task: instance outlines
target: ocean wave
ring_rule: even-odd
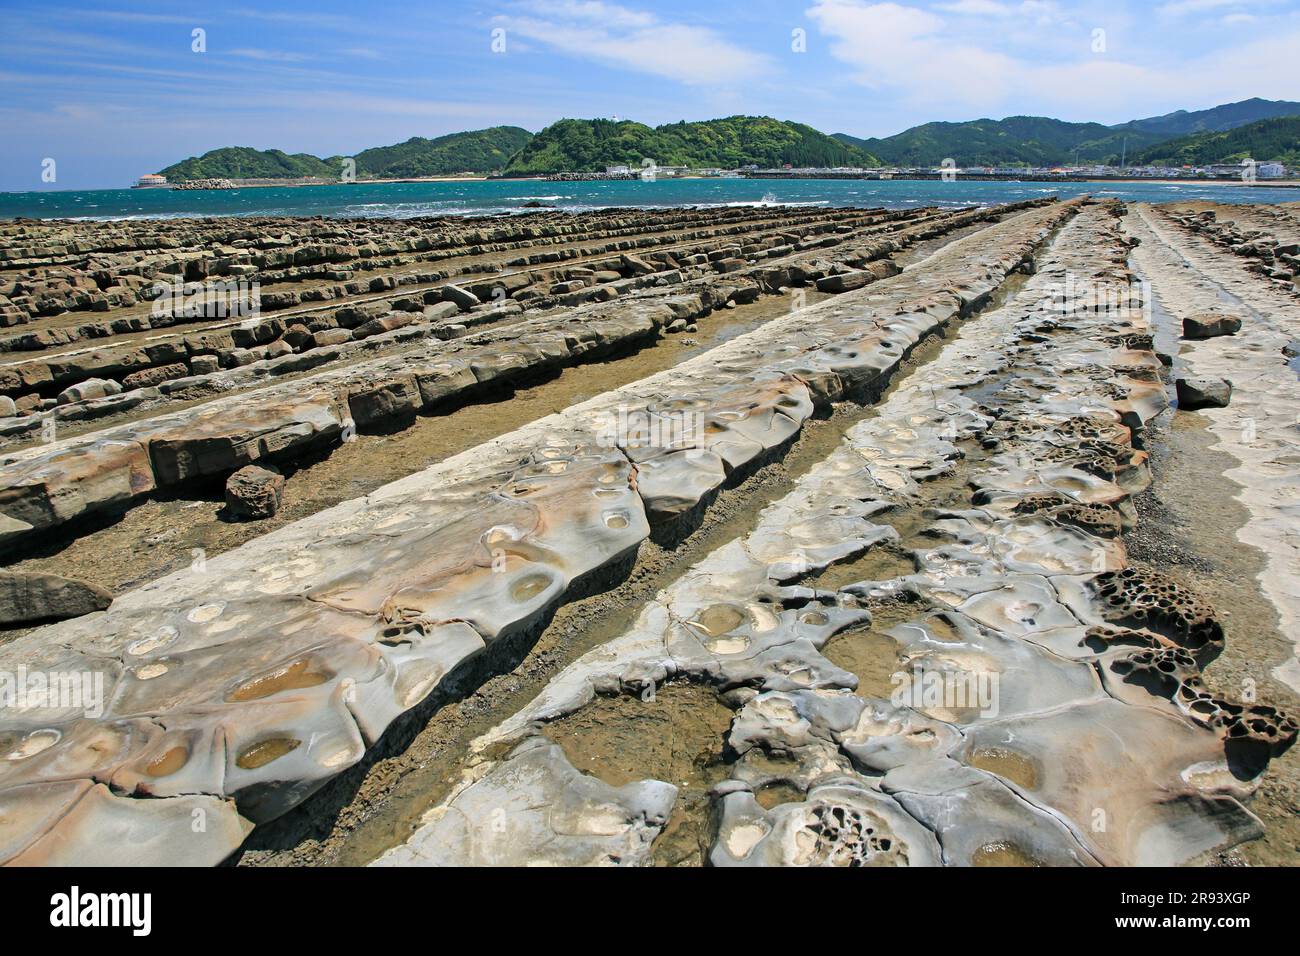
[[[1296,194],[1286,190],[1254,191],[1213,184],[1099,183],[1016,183],[967,180],[957,185],[905,180],[704,180],[566,183],[567,193],[536,193],[537,186],[507,182],[425,183],[363,186],[352,189],[320,187],[248,189],[231,192],[142,192],[131,190],[101,190],[0,193],[0,218],[21,216],[96,221],[229,217],[327,216],[341,218],[396,218],[474,216],[516,216],[534,212],[523,204],[544,201],[560,211],[574,213],[615,208],[652,210],[691,207],[702,209],[867,206],[908,209],[929,205],[943,208],[1014,201],[1053,194],[1069,196],[1102,190],[1105,195],[1133,201],[1170,202],[1188,195],[1228,202],[1286,201]]]
[[[173,211],[173,212],[156,213],[116,214],[68,216],[51,216],[46,218],[59,219],[72,222],[103,222],[126,221],[167,220],[190,218],[212,218],[221,216],[234,215],[228,212]],[[275,215],[258,211],[247,215]]]
[[[742,200],[719,202],[682,203],[663,205],[637,205],[633,208],[670,208],[674,206],[691,206],[702,209],[719,208],[766,208],[789,207],[811,207],[826,206],[830,204],[830,200],[785,201],[777,199],[771,200]]]

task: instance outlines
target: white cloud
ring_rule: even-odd
[[[819,0],[806,14],[830,40],[831,54],[855,69],[855,81],[875,90],[895,89],[914,100],[929,102],[965,103],[974,108],[1003,99],[1014,72],[1014,63],[1000,53],[972,45],[963,45],[943,36],[944,20],[932,12],[891,2],[865,3],[854,0]]]
[[[941,3],[937,5],[937,9],[953,13],[964,15],[1005,17],[1013,15],[1017,10],[1012,4],[997,2],[993,0],[953,0],[953,2]]]
[[[247,59],[271,62],[302,62],[310,58],[302,54],[254,48],[237,48],[229,51],[229,55]]]
[[[523,7],[539,15],[566,20],[581,20],[616,28],[628,28],[649,27],[656,23],[655,15],[598,0],[525,0]]]
[[[597,0],[530,0],[522,6],[529,15],[510,15],[494,18],[507,29],[507,50],[513,33],[569,55],[697,86],[722,85],[758,76],[768,66],[768,58],[736,45],[709,28],[662,21],[652,14]]]
[[[1158,6],[1157,11],[1162,14],[1177,16],[1185,14],[1206,11],[1231,6],[1241,6],[1241,0],[1174,0]]]
[[[1043,24],[1059,20],[1062,16],[1059,4],[1054,0],[1023,0],[1016,2],[1009,0],[948,0],[934,5],[934,9],[962,16],[990,18],[1010,18],[1015,17],[1028,21]]]
[[[992,22],[982,33],[964,16],[951,26],[937,7],[925,10],[896,3],[861,0],[815,0],[806,15],[827,38],[832,55],[849,68],[852,81],[891,98],[909,111],[927,118],[969,118],[1029,112],[1115,122],[1176,107],[1202,108],[1253,96],[1280,97],[1300,87],[1300,34],[1293,25],[1281,26],[1263,39],[1245,43],[1220,44],[1211,52],[1197,56],[1164,57],[1132,51],[1126,59],[1117,52],[1094,56],[1089,49],[1089,30],[1081,26],[1065,32],[1056,27],[1014,35]],[[1077,37],[1076,53],[1061,52],[1060,39]],[[1183,4],[1218,4],[1222,0],[1183,0]]]

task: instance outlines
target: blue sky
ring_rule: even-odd
[[[619,116],[653,124],[744,113],[798,120],[828,132],[886,136],[924,121],[1027,114],[1113,123],[1181,108],[1196,109],[1245,98],[1300,99],[1300,0],[1170,0],[1156,3],[1049,0],[933,0],[907,3],[864,0],[502,0],[408,3],[320,0],[307,3],[113,3],[0,0],[0,190],[117,187],[187,156],[228,144],[328,155],[501,123],[537,130],[560,117]],[[43,159],[56,160],[56,182],[41,183]],[[195,29],[205,30],[205,51],[195,52]]]

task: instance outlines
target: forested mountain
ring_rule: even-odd
[[[1123,158],[1132,161],[1162,141],[1204,131],[1225,131],[1261,120],[1288,115],[1300,115],[1300,103],[1256,98],[1199,111],[1181,111],[1111,126],[1094,123],[1073,123],[1045,117],[1015,116],[1000,120],[984,119],[958,123],[931,122],[885,138],[863,139],[843,134],[834,134],[840,141],[872,153],[889,166],[937,166],[950,157],[960,166],[1030,165],[1047,166],[1068,163],[1119,164]]]
[[[356,155],[358,177],[395,178],[444,175],[462,172],[492,172],[504,169],[511,158],[533,138],[533,133],[518,127],[500,126],[482,130],[451,134],[431,139],[416,137],[397,145],[367,149]]]
[[[1202,132],[1164,142],[1150,148],[1137,159],[1142,164],[1179,166],[1238,162],[1249,157],[1261,162],[1277,160],[1289,165],[1300,165],[1300,115],[1259,121],[1227,131]]]
[[[171,182],[213,178],[276,178],[339,177],[340,164],[330,165],[327,161],[308,154],[286,154],[279,150],[259,150],[249,147],[224,147],[207,152],[199,157],[191,157],[160,170]]]
[[[788,163],[796,167],[818,167],[880,165],[875,158],[803,124],[762,117],[734,116],[715,120],[669,124],[653,128],[633,121],[564,119],[544,129],[513,158],[506,172],[521,174],[603,170],[606,166],[624,164],[637,169],[648,159],[661,166],[677,165],[730,168],[752,164],[764,167],[778,167]]]
[[[1132,128],[1155,134],[1165,139],[1201,132],[1225,131],[1262,120],[1286,116],[1300,115],[1300,102],[1288,101],[1272,101],[1259,98],[1252,98],[1247,100],[1221,105],[1210,109],[1190,112],[1181,110],[1166,115],[1133,121],[1113,128],[1117,130]]]
[[[935,166],[950,158],[959,166],[1049,166],[1070,163],[1118,165],[1123,158],[1132,164],[1171,163],[1176,165],[1231,161],[1243,156],[1297,163],[1294,119],[1300,116],[1300,103],[1256,98],[1199,111],[1181,111],[1111,126],[1028,116],[924,124],[890,137],[863,139],[842,133],[829,136],[807,125],[765,117],[741,116],[652,127],[628,120],[562,119],[534,135],[520,127],[501,126],[367,149],[354,156],[359,179],[428,177],[466,172],[523,175],[602,171],[606,166],[623,164],[639,169],[648,160],[659,165],[732,168],[748,165],[764,167]],[[325,158],[245,147],[223,147],[160,170],[172,182],[208,178],[340,178],[344,157]]]
[[[415,137],[401,144],[364,150],[355,156],[357,178],[405,178],[446,175],[464,172],[485,173],[499,171],[532,137],[531,133],[519,127],[500,126],[487,129],[450,134],[432,139]],[[223,147],[159,170],[172,182],[209,178],[247,179],[258,178],[314,178],[339,179],[343,171],[343,157],[318,158],[309,154],[288,155],[278,150],[258,150],[248,147]]]
[[[1069,162],[1098,163],[1119,162],[1127,136],[1129,153],[1158,139],[1155,135],[1136,131],[1118,133],[1108,127],[1093,123],[1072,123],[1044,117],[1016,116],[1001,120],[983,119],[960,123],[935,122],[916,127],[891,137],[864,140],[837,133],[836,138],[873,154],[886,164],[894,166],[937,166],[950,157],[959,166],[984,166],[1017,165],[1044,166]]]

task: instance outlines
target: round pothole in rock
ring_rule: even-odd
[[[301,744],[300,740],[284,737],[277,737],[263,740],[256,743],[243,750],[236,759],[236,765],[243,769],[250,770],[262,767],[284,756],[298,748]]]
[[[801,789],[785,781],[774,781],[756,789],[754,795],[756,802],[761,806],[769,810],[782,804],[802,802],[805,798],[805,794]]]
[[[334,675],[326,668],[315,666],[311,660],[304,658],[270,672],[250,679],[240,684],[226,696],[228,702],[244,702],[266,698],[282,691],[300,689],[317,686],[329,680]]]
[[[687,623],[707,637],[717,637],[731,632],[745,623],[747,617],[744,611],[732,605],[716,604],[703,609]]]
[[[163,626],[153,636],[135,641],[128,646],[127,651],[134,656],[143,656],[163,648],[169,645],[179,638],[179,632],[176,628],[169,626]]]
[[[190,755],[189,749],[181,744],[170,748],[155,758],[145,766],[144,771],[147,775],[156,778],[169,776],[177,772],[188,762]]]
[[[59,741],[62,735],[58,730],[49,729],[35,731],[25,736],[16,735],[0,737],[0,750],[4,755],[4,759],[14,761],[26,759],[44,751]]]
[[[510,590],[510,595],[513,600],[520,602],[528,601],[542,593],[550,586],[552,578],[543,574],[529,574],[514,582]]]

